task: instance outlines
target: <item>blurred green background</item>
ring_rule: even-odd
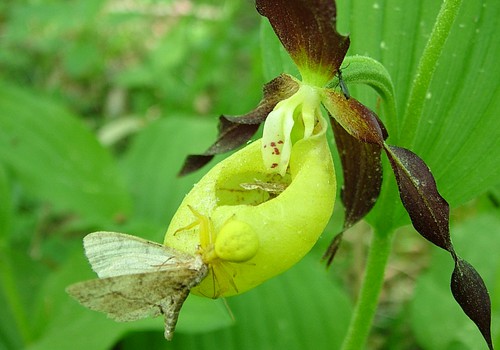
[[[222,302],[190,297],[182,311],[174,341],[168,344],[163,338],[163,319],[118,324],[80,306],[63,292],[66,285],[94,276],[82,253],[81,238],[94,230],[120,231],[161,242],[169,221],[184,196],[206,170],[180,179],[175,176],[187,154],[203,152],[215,138],[218,114],[243,114],[260,101],[262,84],[283,71],[296,73],[265,21],[261,22],[251,0],[207,1],[10,0],[0,2],[0,311],[0,349],[133,349],[148,346],[153,348],[246,349],[338,349],[343,339],[360,285],[371,228],[364,222],[349,231],[332,268],[328,272],[320,262],[321,255],[342,222],[342,209],[339,204],[329,225],[314,250],[296,267],[250,292],[227,299],[234,321]],[[415,139],[408,146],[428,163],[436,177],[439,189],[452,206],[451,233],[457,252],[475,266],[485,279],[493,300],[493,342],[500,342],[500,259],[499,170],[500,138],[500,102],[498,58],[500,54],[500,6],[497,0],[465,2],[438,65]],[[368,221],[376,226],[387,217],[396,217],[390,228],[398,230],[381,300],[368,348],[373,349],[480,349],[485,347],[476,327],[464,316],[448,290],[452,264],[451,258],[422,239],[410,228],[396,197],[390,173],[386,173],[386,199],[376,206]],[[440,1],[372,0],[338,1],[340,32],[351,34],[351,54],[368,55],[384,63],[394,80],[399,114],[403,113],[416,66],[439,9]],[[352,95],[378,111],[377,96],[366,87],[350,86]],[[391,145],[404,140],[404,131],[388,124]]]

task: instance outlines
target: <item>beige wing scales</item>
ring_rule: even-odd
[[[175,269],[144,273],[125,275],[79,282],[68,287],[67,292],[82,304],[89,309],[106,313],[112,319],[123,322],[136,320],[148,317],[154,317],[164,313],[165,319],[165,336],[168,340],[172,338],[179,312],[192,287],[200,283],[207,273],[207,269],[204,264],[197,270],[191,269],[186,266],[179,266]]]
[[[176,250],[151,241],[145,240],[138,237],[121,233],[101,231],[89,234],[84,239],[84,243],[85,253],[93,269],[100,278],[112,277],[127,274],[134,274],[167,269],[180,263],[188,263],[193,261],[193,256],[185,254]]]
[[[117,321],[132,321],[148,317],[153,317],[163,314],[165,318],[165,336],[168,340],[172,338],[179,312],[192,287],[196,286],[206,277],[208,269],[199,256],[191,256],[165,246],[133,236],[120,233],[108,232],[97,232],[87,235],[84,239],[85,252],[93,269],[101,278],[73,284],[66,289],[69,294],[87,308],[105,313],[111,318]]]

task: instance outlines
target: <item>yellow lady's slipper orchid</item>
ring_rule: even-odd
[[[314,136],[299,140],[291,147],[289,169],[281,176],[264,164],[261,151],[262,146],[261,139],[252,143],[218,164],[202,178],[185,198],[171,222],[164,240],[165,245],[193,255],[198,254],[209,267],[209,274],[200,284],[191,290],[195,294],[215,298],[242,293],[283,272],[299,261],[314,245],[329,220],[333,210],[336,188],[336,183],[332,159],[325,135],[326,125],[320,121],[311,132]],[[285,188],[281,193],[276,193],[268,188]],[[254,182],[257,186],[248,186]]]

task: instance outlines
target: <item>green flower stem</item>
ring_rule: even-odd
[[[414,140],[428,90],[431,81],[439,58],[460,8],[462,0],[444,0],[428,41],[421,57],[411,89],[403,119],[403,125],[401,138],[406,147],[412,147]]]
[[[342,346],[342,350],[356,350],[363,349],[369,334],[378,303],[378,299],[383,285],[384,275],[385,269],[392,246],[393,232],[386,234],[380,234],[380,232],[374,232],[366,266],[366,269],[363,282],[354,313],[350,323],[348,331]]]
[[[444,0],[431,34],[420,60],[411,90],[403,119],[403,125],[401,132],[402,142],[408,146],[412,145],[417,132],[418,124],[422,113],[426,95],[436,67],[437,63],[463,0]],[[385,234],[376,231],[373,236],[362,287],[348,331],[341,350],[356,350],[364,348],[367,339],[371,328],[383,282],[385,269],[391,249],[393,233]]]

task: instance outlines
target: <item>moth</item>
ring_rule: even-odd
[[[240,185],[243,189],[248,190],[262,190],[275,195],[279,195],[281,193],[286,189],[288,185],[286,183],[268,182],[258,181],[260,180],[254,180],[254,182],[248,183],[241,183]]]
[[[343,81],[342,70],[339,68],[337,71],[338,80],[339,80],[338,84],[340,87],[340,89],[347,101],[348,100],[351,98],[348,88],[344,80]]]
[[[93,269],[97,274],[99,278],[70,285],[66,290],[77,301],[89,309],[106,313],[109,318],[121,322],[132,321],[148,317],[155,317],[163,314],[165,321],[165,330],[164,335],[167,340],[172,339],[180,310],[191,289],[202,281],[208,273],[208,267],[199,255],[190,255],[157,243],[122,233],[108,232],[94,232],[84,237],[84,245],[85,253]]]

